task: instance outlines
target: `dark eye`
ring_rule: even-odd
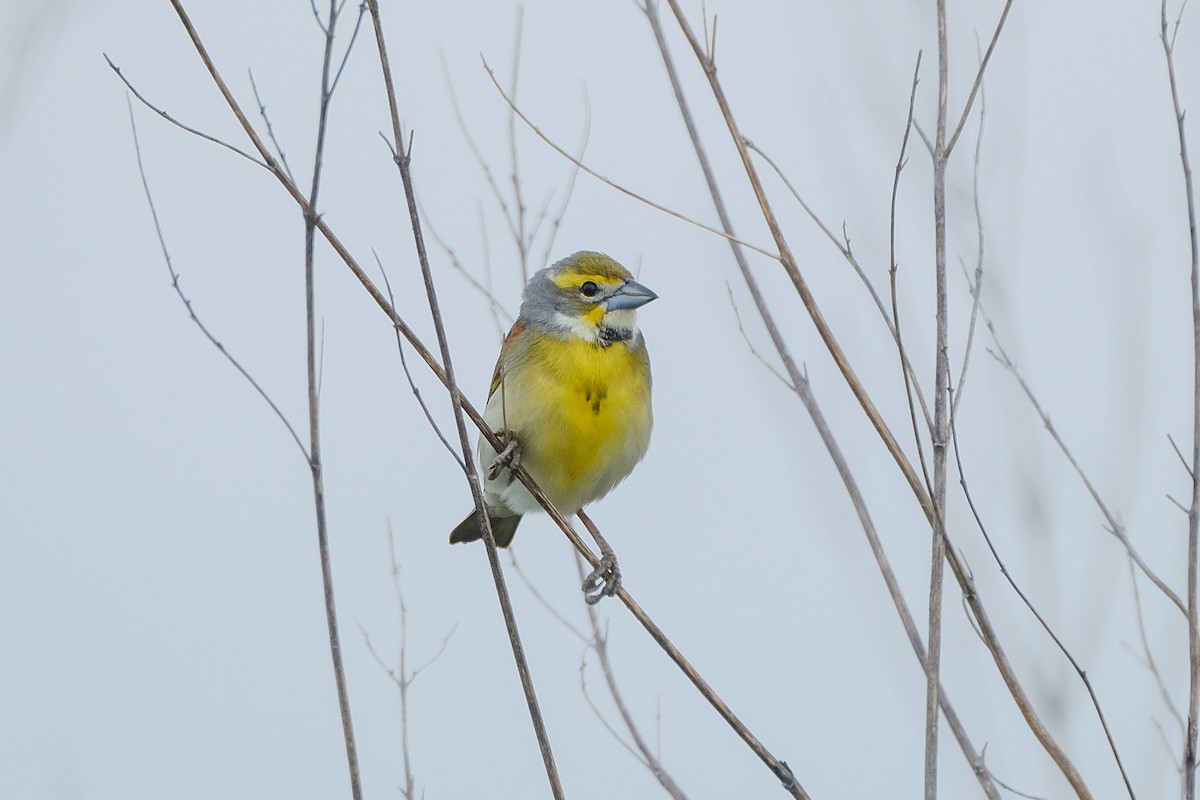
[[[596,296],[599,291],[598,285],[592,281],[585,281],[580,288],[580,292],[586,297],[591,298]]]

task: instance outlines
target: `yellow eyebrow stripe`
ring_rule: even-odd
[[[567,290],[577,290],[584,283],[591,280],[599,285],[611,285],[615,282],[610,278],[596,274],[564,273],[556,276],[552,278],[553,282],[560,288]]]

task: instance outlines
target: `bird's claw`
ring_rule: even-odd
[[[612,552],[602,554],[599,565],[584,581],[582,587],[585,597],[585,601],[590,605],[595,605],[604,597],[610,597],[615,595],[621,584],[621,573],[615,556]]]
[[[517,440],[511,431],[502,430],[497,432],[498,438],[506,444],[503,449],[496,457],[490,466],[487,476],[489,480],[496,480],[503,470],[517,467],[520,462],[520,451]]]

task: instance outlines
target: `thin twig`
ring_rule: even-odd
[[[960,486],[977,525],[1001,573],[1020,599],[1075,670],[1088,693],[1131,800],[1135,800],[1135,793],[1095,690],[1085,671],[1015,580],[997,551],[977,508],[967,482],[961,456],[957,428],[952,417],[950,427]]]
[[[771,768],[781,779],[786,776],[790,782],[788,786],[796,793],[795,780],[785,763],[774,759],[633,598],[623,586],[615,594],[660,647],[726,721]],[[317,229],[374,301],[443,385],[450,387],[452,383],[443,367],[369,277],[350,251],[324,219],[317,215]],[[303,210],[308,210],[306,198],[288,178],[250,123],[219,72],[179,0],[171,0],[196,52],[246,135],[251,139],[266,165],[292,200]],[[567,537],[575,549],[594,567],[600,566],[600,558],[591,551],[562,513],[558,511],[525,469],[518,466],[511,470]],[[459,395],[462,410],[492,447],[498,451],[505,446],[473,405]]]
[[[359,623],[359,628],[369,653],[376,662],[388,675],[398,689],[401,713],[401,746],[404,786],[400,791],[405,800],[417,800],[414,777],[412,771],[409,733],[408,690],[422,672],[438,660],[445,651],[457,626],[453,627],[443,639],[440,647],[425,663],[410,672],[407,666],[407,610],[400,578],[400,564],[396,554],[394,532],[390,520],[387,525],[390,569],[399,617],[398,667],[393,668],[377,652],[365,628]]]
[[[984,765],[984,770],[987,771],[996,782],[996,783],[1009,792],[1027,800],[1048,800],[1044,798],[1038,796],[1026,793],[1016,789],[1009,784],[992,775],[989,768]],[[984,749],[986,757],[986,745]]]
[[[227,149],[261,167],[267,168],[267,164],[245,151],[208,133],[203,132],[180,121],[164,110],[152,103],[140,93],[138,89],[125,77],[122,71],[107,55],[102,54],[106,61],[116,75],[142,104],[173,125],[189,133]]]
[[[1176,126],[1180,147],[1180,158],[1186,197],[1189,228],[1191,293],[1193,320],[1193,448],[1191,463],[1192,495],[1188,518],[1187,581],[1187,605],[1189,656],[1189,701],[1183,763],[1185,800],[1194,800],[1196,795],[1197,741],[1200,724],[1200,600],[1198,588],[1200,581],[1200,244],[1197,233],[1197,216],[1192,175],[1185,132],[1185,115],[1181,106],[1174,64],[1174,35],[1168,38],[1166,0],[1162,0],[1160,12],[1161,36],[1167,67]],[[1182,5],[1174,27],[1177,33],[1183,10]]]
[[[557,211],[551,220],[550,229],[546,239],[546,244],[538,268],[544,268],[549,265],[552,250],[555,245],[566,211],[571,200],[581,168],[578,164],[573,164],[562,199]],[[581,162],[586,152],[590,137],[591,123],[590,103],[586,103],[587,97],[585,93],[585,111],[584,132],[578,150],[577,161]]]
[[[1187,462],[1174,438],[1169,433],[1167,436],[1168,440],[1188,475],[1191,480],[1194,476],[1191,466]]]
[[[422,206],[421,213],[425,226],[433,240],[443,251],[449,259],[451,267],[462,275],[469,285],[487,300],[489,309],[501,338],[514,321],[512,316],[497,299],[491,289],[480,282],[470,273],[462,263],[453,247],[440,236],[429,215]],[[486,241],[484,248],[486,252]],[[503,324],[500,317],[504,319]]]
[[[841,240],[804,200],[790,180],[775,161],[769,155],[753,142],[746,141],[746,147],[759,156],[769,165],[807,214],[835,247],[855,272],[867,290],[893,338],[898,344],[906,377],[911,379],[911,385],[924,415],[928,427],[932,428],[932,419],[922,390],[916,382],[915,372],[901,343],[898,329],[895,324],[894,315],[889,315],[879,294],[849,246],[849,241],[845,234]],[[915,98],[915,75],[913,93],[910,99],[909,124],[911,125],[912,102]],[[920,58],[918,55],[918,71]],[[907,142],[907,126],[905,139]]]
[[[264,102],[261,98],[252,70],[248,70],[248,75],[255,101],[258,106],[259,113],[267,129],[268,136],[274,146],[277,155],[289,179],[295,181],[284,151],[276,136]]]
[[[980,313],[992,339],[995,349],[989,352],[1015,378],[1046,429],[1082,482],[1106,521],[1105,529],[1117,539],[1149,580],[1186,616],[1187,610],[1182,600],[1146,563],[1134,547],[1123,526],[1109,509],[1093,484],[1061,437],[1047,412],[1043,408],[1022,374],[1001,343],[993,322],[988,315],[985,307],[981,305]]]
[[[734,313],[740,335],[750,351],[763,366],[786,387],[793,392],[797,391],[796,386],[770,363],[766,359],[755,347],[744,328],[739,310],[733,296],[732,288],[727,284],[727,290],[731,307]]]
[[[511,238],[519,241],[521,237],[518,231],[516,216],[505,197],[491,169],[470,132],[459,104],[456,89],[450,76],[449,69],[443,56],[441,63],[443,75],[452,109],[459,129],[466,141],[478,166],[481,170],[508,228]]]
[[[511,166],[510,177],[516,214],[514,239],[518,252],[518,261],[521,273],[522,283],[527,283],[529,278],[528,261],[528,243],[526,237],[526,207],[523,199],[519,174],[518,153],[516,142],[516,130],[515,115],[510,105],[508,124],[508,131]],[[518,6],[513,57],[512,73],[509,94],[515,100],[517,96],[523,26],[523,6]]]
[[[1154,679],[1165,706],[1177,723],[1181,736],[1186,734],[1186,724],[1183,717],[1169,693],[1161,673],[1158,668],[1149,644],[1135,565],[1132,559],[1128,558],[1128,562],[1135,604],[1135,609],[1138,626],[1139,636],[1144,656],[1144,664]],[[1173,749],[1170,754],[1175,757]]]
[[[366,3],[360,3],[354,29],[342,58],[331,82],[330,89],[331,94],[336,91],[338,84],[352,52],[363,22],[366,10]],[[341,5],[338,6],[337,13],[340,16],[342,6],[345,4],[346,0],[341,0]]]
[[[914,120],[915,99],[919,82],[920,68],[923,52],[918,51],[910,93],[907,115],[899,154],[894,172],[889,209],[889,291],[891,303],[891,316],[888,321],[901,363],[901,369],[917,455],[926,491],[932,496],[933,490],[923,444],[923,439],[914,407],[914,392],[920,401],[927,431],[932,435],[933,429],[933,420],[925,401],[923,392],[910,364],[903,338],[899,312],[898,291],[898,275],[899,261],[896,254],[896,235],[897,205],[901,174],[907,162],[907,147]]]
[[[634,199],[684,222],[729,240],[729,234],[664,206],[617,183],[593,170],[552,140],[521,111],[500,85],[492,69],[485,60],[484,67],[497,90],[517,115],[535,134],[560,155],[575,164],[579,169],[624,194]],[[741,240],[736,240],[740,245],[773,259],[778,259],[779,255],[757,246]]]
[[[522,568],[514,550],[510,549],[508,553],[510,562],[518,577],[538,603],[558,622],[585,646],[590,648],[590,640],[587,634],[578,628],[563,615],[555,605],[545,598]]]
[[[593,605],[585,604],[587,614],[592,634],[591,640],[592,648],[596,654],[607,685],[616,707],[631,737],[643,764],[648,768],[665,791],[675,800],[686,800],[687,796],[664,768],[656,753],[649,748],[624,701],[623,696],[618,687],[609,657],[607,633],[600,630],[596,609]],[[576,555],[576,562],[581,582],[585,579],[586,571],[582,560]]]
[[[444,434],[434,418],[413,378],[409,368],[405,354],[403,339],[398,329],[394,328],[398,350],[403,372],[411,390],[428,423],[443,446],[462,470],[466,472],[466,467],[461,458]],[[382,264],[377,254],[373,251],[391,303],[395,305],[394,296],[387,273]]]
[[[958,124],[946,148],[947,157],[952,152],[970,114],[975,96],[981,88],[985,72],[998,42],[1012,5],[1012,0],[1007,0],[986,52],[981,61],[969,96],[965,104]]]
[[[263,399],[285,427],[307,463],[309,459],[308,451],[295,429],[287,418],[258,382],[223,345],[200,319],[196,313],[191,301],[183,291],[180,282],[180,275],[174,268],[165,240],[144,168],[132,105],[127,98],[131,127],[139,173],[151,213],[156,233],[171,279],[172,287],[183,304],[190,318],[209,341],[250,384]]]
[[[972,184],[973,208],[976,222],[977,244],[976,266],[973,283],[971,311],[962,363],[950,413],[951,424],[956,418],[964,389],[977,326],[981,297],[985,250],[985,238],[979,188],[979,172],[982,145],[986,119],[986,93],[981,84],[980,89],[980,111],[977,136],[973,162],[973,177]]]

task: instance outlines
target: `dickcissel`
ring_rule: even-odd
[[[516,457],[560,512],[568,516],[605,495],[626,477],[647,451],[652,425],[650,364],[643,337],[636,325],[636,309],[657,298],[657,294],[634,280],[630,272],[606,254],[580,251],[533,275],[525,289],[519,316],[504,340],[483,417],[490,427],[516,446]],[[484,468],[493,465],[482,486],[486,508],[497,546],[509,546],[523,514],[542,509],[524,485],[512,476],[511,444],[502,459],[483,436],[478,443],[479,462]],[[484,533],[474,510],[451,532],[450,543],[479,540]]]

